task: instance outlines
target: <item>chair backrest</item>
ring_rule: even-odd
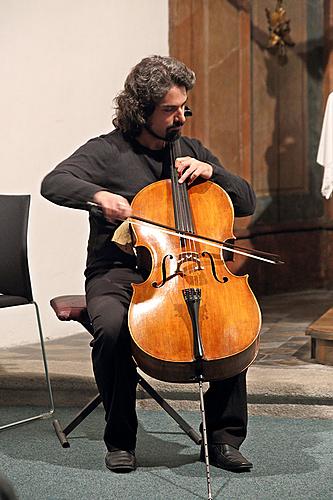
[[[27,251],[27,237],[30,201],[30,195],[8,195],[0,194],[0,293],[4,295],[9,295],[23,297],[30,301],[33,300],[29,270]]]

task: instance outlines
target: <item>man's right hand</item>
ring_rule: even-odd
[[[93,196],[93,201],[101,207],[103,211],[104,216],[108,221],[113,222],[116,220],[124,220],[131,215],[132,211],[131,207],[128,202],[125,198],[119,195],[111,193],[107,191],[99,191]]]

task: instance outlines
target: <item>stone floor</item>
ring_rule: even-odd
[[[306,328],[326,311],[333,303],[333,290],[311,290],[263,297],[259,302],[263,315],[260,352],[248,373],[248,390],[250,403],[266,405],[306,405],[330,407],[330,413],[332,417],[333,367],[318,364],[310,358],[310,338],[305,335]],[[89,345],[90,335],[85,332],[46,342],[48,362],[56,403],[60,405],[73,404],[80,404],[96,392],[91,366]],[[40,359],[40,350],[38,344],[8,349],[3,349],[0,353],[0,403],[34,400],[33,394],[38,395],[43,382],[43,368]],[[163,383],[146,377],[165,398],[184,402],[197,399],[195,384],[173,384]],[[146,399],[144,391],[139,389],[138,398]],[[36,404],[41,404],[37,397]]]
[[[263,323],[261,333],[260,351],[255,362],[256,366],[262,366],[266,365],[275,366],[299,366],[307,364],[316,365],[315,361],[310,359],[310,338],[304,335],[307,327],[333,305],[333,291],[327,291],[318,290],[314,291],[305,291],[296,293],[282,294],[264,297],[260,302],[263,314]]]

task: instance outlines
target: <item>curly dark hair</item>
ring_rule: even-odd
[[[187,91],[192,89],[195,83],[195,74],[183,63],[172,57],[154,55],[143,59],[131,70],[124,84],[124,89],[115,99],[115,117],[113,120],[113,125],[120,130],[128,137],[134,138],[139,134],[147,122],[148,117],[153,113],[156,104],[162,99],[172,86],[176,85],[185,87]]]

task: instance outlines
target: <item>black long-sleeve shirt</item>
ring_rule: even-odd
[[[119,130],[114,130],[108,134],[92,139],[82,146],[67,159],[62,162],[44,178],[41,188],[41,194],[50,201],[63,206],[80,209],[88,209],[87,202],[92,201],[95,193],[102,190],[117,194],[126,198],[130,204],[136,194],[144,187],[156,181],[170,177],[170,162],[168,149],[156,150],[150,150],[135,141],[131,142],[127,141]],[[222,166],[217,158],[197,140],[181,136],[180,143],[182,156],[189,156],[210,164],[213,168],[213,175],[210,180],[222,187],[229,195],[234,206],[235,216],[245,216],[250,215],[254,212],[255,204],[255,195],[249,184],[242,178],[228,171]],[[121,251],[111,240],[113,233],[119,224],[108,222],[102,218],[90,214],[90,233],[89,237],[86,276],[89,277],[108,269],[116,263],[133,263],[133,258]]]

